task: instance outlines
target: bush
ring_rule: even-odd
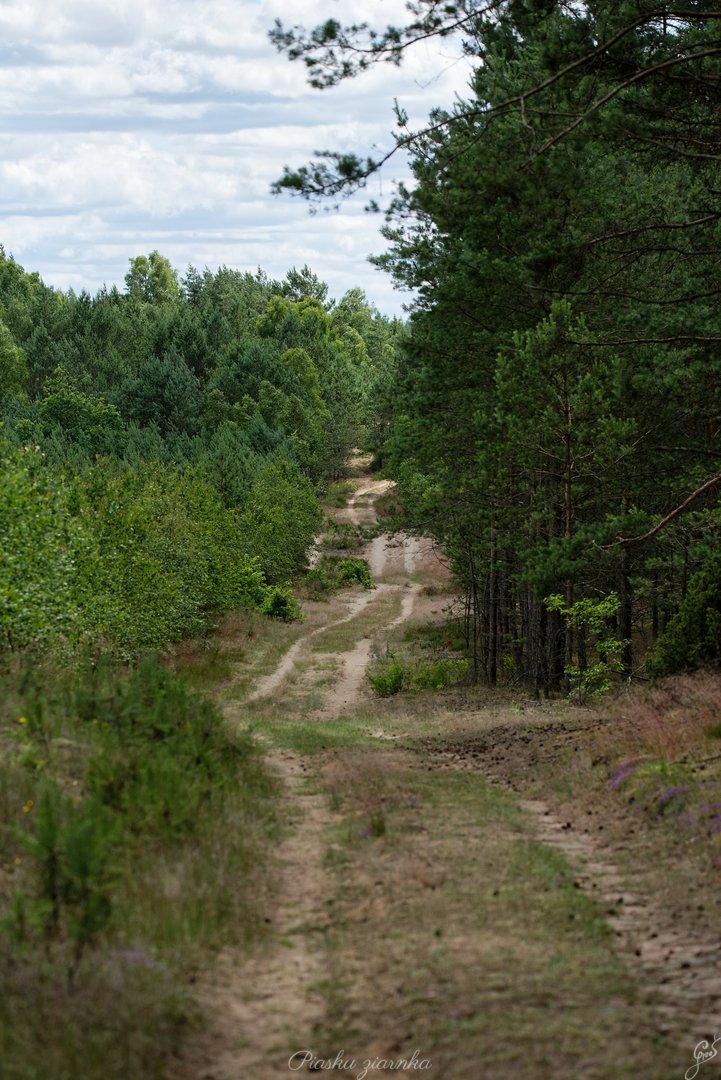
[[[359,584],[368,589],[373,589],[374,586],[367,563],[359,558],[344,558],[339,561],[337,565],[337,576],[339,585],[350,584]]]
[[[313,599],[323,597],[333,594],[338,588],[338,580],[333,568],[328,566],[328,558],[324,557],[305,577],[304,584]]]
[[[375,693],[382,697],[392,696],[399,693],[403,689],[404,681],[404,667],[395,660],[368,675],[369,681]]]
[[[469,666],[468,659],[452,660],[420,661],[416,664],[410,676],[410,684],[412,689],[443,689],[466,678],[468,674]]]
[[[261,610],[270,617],[288,622],[299,620],[301,616],[300,606],[288,589],[277,586],[268,588]]]
[[[90,655],[73,664],[26,658],[0,673],[0,739],[3,761],[0,794],[0,1044],[4,1075],[30,1080],[43,1076],[124,1080],[128,1076],[159,1079],[167,1075],[190,1019],[188,978],[197,957],[225,944],[253,940],[264,929],[257,876],[275,832],[274,785],[249,737],[230,729],[219,712],[153,658],[131,672],[107,655],[94,662]]]
[[[361,584],[364,588],[371,589],[375,587],[373,583],[367,563],[363,560],[356,558],[341,558],[337,556],[323,556],[314,569],[307,574],[305,580],[306,585],[312,593],[321,594],[331,594],[344,585]]]
[[[194,469],[140,466],[130,473],[102,461],[86,467],[72,479],[52,473],[36,449],[22,449],[0,460],[0,649],[80,647],[83,642],[102,642],[128,657],[204,630],[213,612],[246,608],[266,610],[266,602],[278,607],[278,598],[268,600],[268,590],[259,560],[243,552],[243,536],[235,513],[225,506],[219,493]],[[288,602],[281,617],[288,618],[294,607]]]
[[[0,460],[0,649],[14,650],[30,646],[43,646],[77,632],[82,604],[77,585],[81,571],[96,558],[94,541],[86,527],[71,514],[67,488],[47,470],[38,449],[26,448],[11,454],[5,452]]]
[[[101,711],[88,719],[99,731],[99,751],[88,761],[87,789],[99,802],[120,814],[130,831],[171,835],[192,830],[205,804],[218,797],[233,780],[239,757],[250,748],[228,736],[220,714],[210,701],[194,693],[152,656],[145,659],[117,689],[108,686],[109,668],[99,674],[96,686]],[[82,715],[92,711],[92,697],[86,690],[77,710]]]
[[[240,516],[240,529],[242,549],[256,558],[269,583],[285,582],[305,568],[307,551],[321,525],[322,517],[312,485],[291,462],[279,456],[267,464],[252,486],[245,506]]]
[[[212,611],[261,606],[265,598],[264,577],[256,561],[242,553],[241,536],[234,514],[223,505],[220,495],[195,470],[180,471],[147,467],[118,475],[98,466],[75,482],[81,513],[98,539],[99,556],[85,600],[87,635],[92,639],[107,638],[128,654],[132,655],[203,630]]]
[[[617,594],[611,593],[600,599],[583,598],[568,606],[562,595],[557,594],[546,597],[544,603],[548,610],[559,613],[569,626],[583,634],[586,640],[586,647],[591,656],[595,651],[596,661],[584,669],[574,664],[569,664],[564,668],[569,684],[570,696],[581,703],[589,698],[600,698],[610,691],[612,684],[612,677],[623,672],[623,665],[620,656],[628,642],[614,637],[609,629],[609,624],[617,616],[619,601]]]
[[[34,831],[17,830],[17,836],[27,857],[34,868],[36,881],[34,895],[29,898],[22,892],[16,893],[2,927],[16,940],[31,941],[36,933],[47,942],[64,938],[74,944],[68,975],[72,979],[86,947],[91,944],[108,923],[111,915],[111,895],[118,876],[117,851],[121,831],[118,823],[107,809],[92,799],[81,803],[62,795],[55,782],[43,779],[38,798],[36,827]]]
[[[429,689],[442,690],[461,681],[468,676],[469,664],[466,659],[449,660],[442,659],[433,661],[420,660],[411,665],[406,666],[395,659],[378,665],[369,674],[369,680],[374,691],[380,696],[391,696],[404,691],[420,691]]]

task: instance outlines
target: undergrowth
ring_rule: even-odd
[[[331,595],[343,587],[359,584],[368,589],[373,589],[374,586],[368,565],[363,559],[352,557],[343,557],[326,555],[321,558],[317,564],[306,576],[304,584],[307,594],[312,598],[322,598]]]
[[[370,668],[368,678],[372,688],[380,697],[389,697],[404,691],[441,690],[465,680],[468,676],[469,662],[464,659],[417,660],[405,663],[392,658],[379,661]]]
[[[614,700],[612,721],[597,738],[609,767],[609,784],[619,797],[649,813],[682,828],[687,834],[715,836],[721,832],[721,726],[718,719],[721,712],[721,676],[715,673],[703,673],[674,676]]]
[[[3,701],[0,711],[0,1047],[4,1075],[22,1080],[43,1076],[97,1078],[164,1077],[169,1056],[176,1051],[193,1010],[185,987],[204,950],[229,940],[256,937],[261,926],[253,892],[269,837],[274,834],[273,787],[248,735],[229,730],[217,709],[151,656],[129,671],[110,659],[87,658],[74,669],[16,663],[0,677]]]

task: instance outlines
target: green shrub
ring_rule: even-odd
[[[358,558],[344,558],[339,561],[337,565],[337,577],[340,585],[349,584],[359,584],[368,589],[373,589],[374,586],[367,563],[363,560]]]
[[[76,636],[81,615],[82,599],[77,586],[83,568],[97,559],[94,542],[83,522],[78,521],[71,513],[67,489],[47,470],[38,449],[26,448],[11,454],[2,451],[0,459],[0,649],[15,650],[31,646],[43,647],[61,638]]]
[[[289,580],[306,566],[306,553],[321,525],[322,517],[312,484],[288,459],[279,456],[267,464],[252,486],[239,520],[242,550],[256,558],[268,581],[272,584]]]
[[[369,674],[369,680],[374,691],[380,696],[391,696],[404,691],[420,691],[429,689],[442,690],[465,679],[468,675],[469,663],[464,659],[452,660],[440,659],[432,661],[419,660],[412,664],[405,665],[396,660],[392,660],[378,664]]]
[[[410,674],[410,686],[414,689],[443,689],[466,678],[470,667],[467,659],[452,660],[418,661]]]
[[[273,586],[267,589],[261,610],[270,617],[288,622],[295,621],[301,618],[300,606],[288,588]]]
[[[367,563],[363,560],[356,558],[346,558],[326,555],[321,558],[316,566],[306,575],[305,580],[306,587],[313,593],[324,595],[328,595],[345,585],[351,586],[360,583],[364,588],[371,589],[375,587],[373,583]]]
[[[336,591],[339,586],[336,573],[333,568],[329,567],[326,556],[305,576],[304,584],[311,595],[315,597],[322,597],[330,595]]]
[[[368,674],[369,681],[375,693],[382,697],[392,696],[401,692],[404,685],[404,667],[395,660]]]
[[[0,463],[0,648],[43,647],[62,641],[75,647],[84,641],[104,641],[129,657],[204,629],[212,612],[244,608],[263,609],[268,591],[258,560],[243,552],[243,538],[235,514],[224,505],[219,494],[196,470],[141,467],[130,473],[101,462],[86,468],[71,480],[53,475],[36,450],[20,450]]]
[[[329,519],[323,540],[323,546],[327,549],[331,549],[351,551],[362,547],[368,538],[367,534],[368,530],[363,530],[357,526],[349,524],[339,524]]]
[[[212,703],[191,691],[153,657],[147,657],[113,693],[107,686],[107,669],[97,685],[105,700],[99,736],[100,749],[88,764],[87,784],[89,790],[101,803],[120,813],[131,831],[175,834],[192,829],[204,805],[220,795],[232,781],[239,759],[249,748],[228,735],[220,715]],[[91,717],[90,723],[98,727],[98,717]]]
[[[17,829],[17,835],[32,870],[35,890],[31,897],[20,891],[14,896],[9,914],[1,925],[16,940],[30,941],[35,933],[48,941],[66,939],[74,945],[68,973],[71,980],[86,948],[109,923],[112,908],[111,895],[118,876],[117,855],[122,828],[108,809],[92,799],[80,802],[64,796],[54,782],[43,779],[37,802],[35,830]]]
[[[611,593],[600,599],[582,598],[568,607],[563,595],[557,594],[546,597],[544,602],[549,611],[560,613],[570,627],[584,634],[589,655],[596,654],[596,660],[584,669],[575,664],[568,664],[565,669],[570,689],[570,696],[579,701],[585,701],[588,697],[600,698],[611,689],[613,675],[624,671],[620,656],[628,642],[624,639],[617,639],[609,629],[610,622],[616,617],[620,603],[616,593]]]

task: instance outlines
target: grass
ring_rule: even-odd
[[[611,699],[602,713],[612,712],[614,720],[614,743],[639,756],[650,755],[666,761],[677,760],[685,755],[692,757],[703,756],[721,748],[714,730],[721,714],[721,674],[706,672],[667,678],[647,688],[640,688],[629,694]]]
[[[308,624],[300,621],[288,623],[272,619],[252,611],[230,613],[218,623],[215,634],[208,640],[184,642],[168,651],[165,658],[167,664],[188,685],[201,691],[223,696],[230,692],[235,696],[244,696],[252,687],[253,682],[274,670],[282,656],[293,643],[309,631]]]
[[[46,1078],[97,1078],[158,1080],[167,1077],[166,1069],[193,1014],[186,990],[178,985],[172,972],[159,966],[148,967],[140,950],[100,956],[92,970],[85,973],[71,996],[50,964],[27,962],[0,970],[0,1050],[3,1062],[3,1075],[10,1080],[42,1080]]]
[[[344,508],[348,502],[348,498],[354,493],[358,486],[357,482],[352,479],[347,479],[330,484],[327,493],[323,498],[323,503],[329,507],[340,508]]]
[[[96,659],[67,670],[50,662],[11,667],[0,677],[0,937],[0,1051],[3,1075],[21,1080],[50,1076],[95,1080],[166,1077],[168,1064],[196,1017],[190,981],[213,949],[231,941],[247,946],[264,934],[258,899],[266,851],[278,833],[274,786],[248,736],[230,729],[216,708],[189,688],[187,682],[150,658],[136,672]]]
[[[402,600],[401,592],[397,591],[381,593],[372,598],[368,606],[352,619],[337,626],[330,627],[313,639],[313,648],[314,652],[336,653],[349,651],[357,641],[393,621],[400,613]]]
[[[648,817],[660,820],[686,840],[708,844],[710,858],[717,858],[718,835],[721,831],[721,743],[719,739],[718,717],[721,711],[721,677],[718,673],[702,672],[689,675],[679,675],[610,699],[601,707],[600,715],[606,721],[595,739],[606,768],[608,786],[619,798],[643,809]]]
[[[254,719],[249,728],[250,733],[260,733],[270,738],[275,746],[305,755],[317,754],[333,749],[353,747],[371,742],[370,736],[358,725],[342,718],[320,722],[316,719],[303,721],[296,718],[289,719],[279,715],[277,710],[273,709]]]
[[[468,680],[469,662],[464,659],[418,659],[411,663],[402,663],[393,658],[376,661],[369,669],[368,680],[375,693],[381,697],[390,697],[405,691],[443,690],[451,686]]]
[[[376,746],[327,760],[323,776],[339,820],[333,835],[346,854],[328,862],[336,878],[335,910],[343,938],[327,943],[328,957],[339,972],[327,990],[333,1021],[319,1035],[318,1056],[328,1056],[337,1042],[351,1056],[410,1057],[415,1048],[432,1061],[434,1074],[459,1078],[515,1076],[523,1080],[570,1080],[575,1077],[663,1080],[674,1074],[674,1051],[649,1030],[647,1007],[639,1002],[635,979],[615,954],[612,937],[599,906],[575,887],[573,870],[562,854],[534,840],[534,828],[511,797],[473,774],[421,771],[398,750]]]

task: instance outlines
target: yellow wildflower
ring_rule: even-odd
[[[27,724],[28,721],[26,716],[22,716],[18,718],[17,722],[20,726],[21,725]]]
[[[24,813],[29,813],[34,805],[34,800],[30,799],[23,805],[22,809]]]

